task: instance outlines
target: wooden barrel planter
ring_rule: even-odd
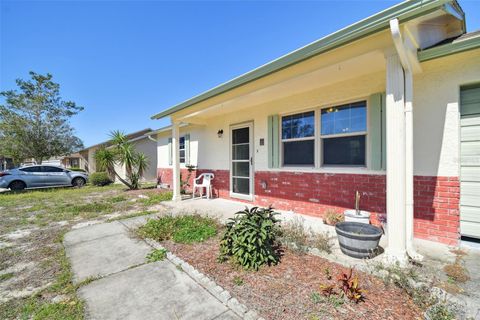
[[[335,227],[341,251],[345,254],[352,257],[364,259],[365,258],[370,258],[376,255],[380,239],[382,235],[382,230],[375,226],[363,223],[353,222],[340,222],[342,223],[337,223]]]

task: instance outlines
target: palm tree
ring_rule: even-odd
[[[130,189],[138,189],[140,186],[140,180],[144,172],[148,167],[148,157],[144,154],[136,151],[132,143],[129,142],[125,134],[121,131],[115,130],[110,133],[111,141],[110,147],[102,147],[96,151],[95,158],[100,170],[105,171],[112,177],[116,177]],[[115,170],[115,165],[125,166],[126,175],[126,179],[123,179]]]

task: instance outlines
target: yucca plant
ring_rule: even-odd
[[[220,243],[220,251],[219,260],[224,261],[230,258],[237,263],[246,269],[258,270],[263,265],[267,265],[278,264],[281,253],[279,243],[277,239],[279,221],[275,217],[276,213],[270,208],[263,208],[253,207],[236,213],[234,218],[229,219],[226,225],[226,230]]]
[[[148,157],[144,154],[136,151],[133,144],[129,141],[125,134],[117,130],[110,133],[111,138],[109,147],[102,147],[95,152],[95,159],[100,171],[106,171],[112,178],[116,177],[130,189],[138,189],[140,186],[140,180],[144,172],[148,167]],[[122,178],[115,170],[116,165],[125,166],[126,179]]]

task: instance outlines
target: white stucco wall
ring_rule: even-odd
[[[416,175],[451,176],[459,176],[459,126],[460,86],[473,83],[480,82],[480,50],[475,50],[421,63],[423,72],[414,76],[414,154],[415,158],[414,169]]]
[[[136,151],[142,153],[146,155],[149,161],[149,166],[144,173],[143,178],[144,181],[155,181],[157,177],[157,163],[158,165],[157,156],[157,143],[151,140],[146,137],[142,138],[143,139],[136,140],[132,142]],[[115,170],[122,178],[126,178],[126,173],[125,166],[119,165],[115,165]],[[117,178],[115,182],[119,182]]]
[[[414,174],[432,176],[458,176],[459,134],[459,89],[461,85],[480,81],[480,49],[422,63],[423,72],[414,76]],[[181,134],[191,133],[191,162],[201,169],[229,169],[230,149],[230,126],[244,122],[254,121],[254,167],[256,171],[268,170],[267,137],[267,119],[268,115],[308,110],[326,106],[367,99],[370,94],[385,91],[385,72],[378,72],[373,74],[342,82],[334,85],[292,96],[260,105],[237,112],[208,119],[208,125],[181,128]],[[168,153],[168,139],[170,132],[159,133],[157,149],[159,168],[169,168]],[[375,172],[365,168],[347,168],[301,168],[295,170],[322,172],[368,173]],[[216,137],[219,129],[225,131],[222,138]],[[261,138],[265,139],[264,147],[259,144]],[[367,167],[370,156],[367,151]],[[294,170],[290,168],[277,170]]]

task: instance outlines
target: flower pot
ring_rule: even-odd
[[[370,258],[376,255],[378,244],[382,235],[382,230],[375,226],[363,223],[353,222],[343,222],[336,224],[335,228],[341,251],[347,255],[356,258]]]
[[[345,222],[355,222],[369,224],[370,222],[370,212],[360,210],[357,214],[357,211],[353,209],[349,209],[351,210],[345,210],[344,213],[345,218]]]

